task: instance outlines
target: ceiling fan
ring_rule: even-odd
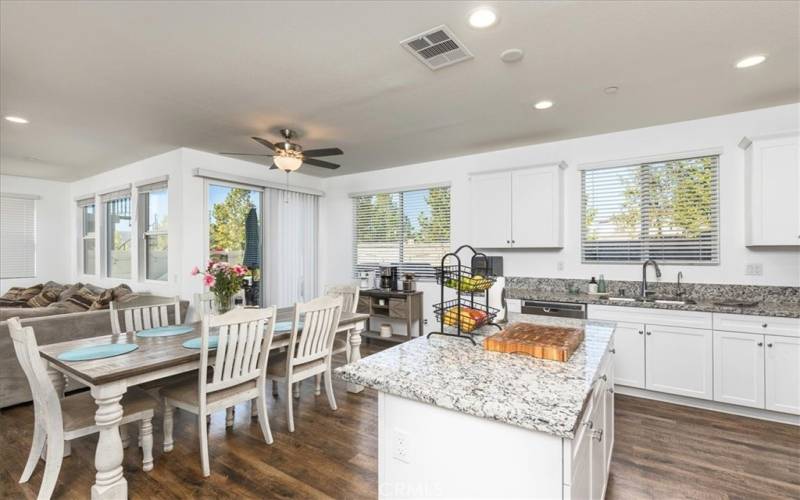
[[[219,153],[223,155],[241,156],[272,157],[274,162],[270,169],[279,169],[288,173],[297,170],[303,164],[336,170],[340,165],[317,159],[319,157],[342,155],[343,151],[338,148],[328,148],[305,150],[298,144],[291,142],[292,139],[297,137],[297,133],[291,129],[285,128],[278,131],[285,141],[273,143],[258,137],[251,137],[255,141],[271,150],[273,154],[226,153]]]

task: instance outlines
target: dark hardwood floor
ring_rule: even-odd
[[[238,406],[234,428],[225,430],[224,413],[213,415],[209,439],[212,476],[204,480],[200,470],[195,418],[181,411],[176,415],[174,452],[161,453],[161,425],[155,422],[155,470],[143,474],[140,453],[134,445],[126,450],[124,464],[131,498],[155,499],[188,498],[327,498],[348,499],[377,497],[377,396],[369,389],[358,395],[346,393],[344,383],[336,381],[335,388],[339,411],[331,411],[324,396],[314,397],[312,383],[303,383],[301,400],[295,406],[296,433],[287,433],[283,392],[268,408],[275,441],[271,447],[264,443],[257,421],[250,419],[247,405]],[[800,498],[800,428],[618,395],[616,399],[616,441],[607,499],[645,499]],[[32,405],[23,405],[0,411],[0,495],[4,498],[35,498],[41,480],[42,462],[29,483],[21,485],[17,483],[26,459],[32,432]],[[93,459],[96,436],[74,441],[72,455],[64,460],[54,497],[86,499],[94,476]],[[365,355],[377,349],[376,344],[364,346]]]

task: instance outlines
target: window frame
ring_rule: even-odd
[[[169,275],[169,223],[163,229],[155,230],[148,230],[149,221],[150,197],[151,193],[165,193],[167,202],[167,218],[169,215],[169,188],[166,186],[138,193],[138,204],[137,208],[138,212],[137,237],[139,241],[138,257],[139,261],[138,269],[139,273],[139,281],[160,284],[165,284],[170,282]],[[148,278],[148,238],[155,236],[167,236],[167,267],[166,278],[162,280],[150,278]]]
[[[381,262],[358,264],[358,240],[357,225],[358,199],[384,194],[391,196],[399,194],[399,209],[401,213],[401,226],[399,230],[403,236],[398,240],[398,262],[389,262],[391,266],[396,266],[400,275],[410,272],[415,274],[416,280],[422,282],[436,282],[435,269],[440,263],[406,262],[406,241],[402,216],[405,203],[405,193],[415,192],[436,189],[447,189],[449,198],[448,203],[448,242],[442,242],[442,246],[446,247],[446,253],[452,250],[452,187],[450,183],[437,183],[366,192],[352,193],[348,196],[352,199],[352,239],[352,274],[354,278],[358,278],[359,273],[365,271],[365,268],[369,268],[368,272],[378,270]],[[419,267],[428,265],[431,269],[421,273]]]
[[[114,199],[101,201],[103,208],[103,252],[102,266],[103,268],[103,278],[112,280],[127,281],[134,281],[135,271],[134,246],[137,238],[134,234],[137,230],[135,218],[136,209],[133,204],[135,199],[132,193],[129,192],[127,196],[118,197]],[[131,219],[130,225],[131,229],[131,237],[129,241],[130,267],[130,273],[126,276],[111,276],[111,262],[110,262],[113,245],[110,240],[114,229],[114,224],[110,223],[109,211],[113,202],[127,199],[130,205],[129,212]]]
[[[98,215],[97,204],[95,200],[91,203],[78,206],[80,222],[79,224],[81,233],[80,240],[80,271],[82,275],[93,276],[97,276],[97,259],[99,252],[97,241]],[[95,266],[90,271],[86,269],[86,240],[91,240],[95,243],[94,252]],[[86,210],[90,207],[94,208],[94,231],[90,232],[86,232]]]
[[[634,159],[623,161],[606,162],[590,165],[583,165],[580,169],[580,192],[578,209],[580,214],[579,233],[581,263],[589,265],[640,265],[644,261],[651,258],[657,260],[660,264],[688,266],[719,266],[721,262],[721,191],[720,186],[722,149],[708,149]],[[710,233],[711,243],[706,246],[699,244],[695,247],[698,254],[707,248],[712,255],[708,260],[695,260],[666,259],[651,252],[665,252],[670,249],[659,248],[657,244],[650,247],[650,242],[659,240],[651,238],[641,239],[641,247],[638,260],[615,260],[587,259],[586,238],[587,197],[585,175],[593,171],[628,168],[637,169],[641,172],[648,166],[673,162],[695,160],[716,156],[712,182],[714,191],[713,202],[713,227]],[[650,200],[650,171],[638,176],[642,200]],[[644,209],[644,205],[639,205],[640,220],[646,220]],[[642,224],[640,234],[649,228],[646,224]],[[648,205],[647,212],[652,209]]]

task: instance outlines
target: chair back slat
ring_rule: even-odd
[[[274,306],[266,309],[236,309],[225,314],[217,316],[205,315],[203,321],[201,343],[201,369],[199,377],[201,399],[208,393],[220,390],[265,376],[267,357],[271,345],[275,321],[276,310]],[[209,364],[208,336],[210,331],[217,329],[218,341],[215,359]],[[208,366],[214,368],[210,383],[207,380],[206,375]]]
[[[296,304],[290,344],[292,348],[292,366],[324,358],[331,355],[335,335],[341,314],[343,300],[342,296],[334,297],[325,296],[303,304]],[[298,332],[297,326],[302,317],[303,323],[302,331]]]
[[[172,299],[168,299],[163,303],[158,304],[134,305],[127,307],[119,307],[118,303],[112,302],[110,306],[112,329],[112,333],[119,334],[125,332],[137,332],[145,329],[156,328],[170,325],[169,318],[169,310],[170,306],[174,307],[174,324],[181,324],[180,309],[180,298],[176,296]],[[119,320],[120,313],[122,314],[124,323],[124,331]]]
[[[339,285],[330,285],[325,288],[324,295],[334,297],[341,296],[343,300],[342,311],[356,313],[357,311],[360,289],[358,285],[354,284],[341,284]]]
[[[15,353],[29,384],[33,397],[35,418],[40,421],[46,421],[57,429],[63,428],[60,399],[47,373],[45,361],[40,355],[33,327],[22,327],[18,318],[10,318],[7,322]]]
[[[195,293],[193,303],[196,317],[199,321],[207,314],[212,314],[214,310],[214,302],[215,298],[213,292],[206,292],[202,293]]]

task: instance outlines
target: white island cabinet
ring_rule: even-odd
[[[476,334],[477,346],[464,339],[437,336],[412,340],[336,370],[340,378],[379,390],[379,497],[384,498],[478,498],[603,499],[613,447],[614,421],[614,323],[543,317],[511,313],[509,321],[585,328],[585,341],[567,362],[545,361],[521,355],[486,352],[481,345],[483,334],[496,332],[491,327]]]

